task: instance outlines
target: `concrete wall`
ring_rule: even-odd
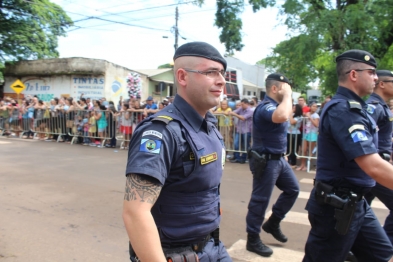
[[[89,97],[96,100],[105,96],[107,100],[117,102],[122,94],[124,98],[128,97],[126,77],[131,70],[103,60],[80,58],[67,58],[63,59],[50,59],[18,62],[12,65],[6,63],[5,78],[4,95],[15,94],[10,86],[15,80],[20,79],[27,88],[21,93],[24,95],[36,95],[45,102],[55,97],[66,96],[77,98],[83,93],[85,97]],[[142,85],[142,97],[147,97],[148,89],[148,82],[145,75],[141,75]]]
[[[227,66],[229,67],[238,69],[242,71],[242,75],[244,79],[250,82],[259,87],[265,87],[265,69],[263,65],[251,65],[233,57],[225,57],[226,60],[228,65]]]

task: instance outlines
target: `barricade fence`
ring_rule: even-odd
[[[300,123],[293,129],[288,129],[287,144],[287,154],[288,160],[291,164],[291,160],[295,160],[300,159],[300,164],[301,170],[305,170],[302,168],[305,167],[308,173],[310,172],[311,166],[311,161],[317,159],[317,152],[318,148],[317,144],[318,132],[318,127],[314,126],[308,117],[303,117],[298,120]]]
[[[143,115],[143,110],[136,111],[136,110],[123,111],[115,113],[103,110],[77,110],[69,112],[58,112],[41,109],[36,109],[34,113],[34,117],[20,117],[13,119],[10,115],[8,118],[0,115],[0,135],[13,133],[18,137],[28,138],[33,136],[37,139],[44,140],[48,140],[60,142],[65,141],[71,144],[79,144],[102,147],[107,142],[111,142],[112,147],[116,145],[116,140],[120,142],[120,149],[126,149],[133,133],[136,127],[146,116]],[[248,149],[252,144],[252,119],[242,120],[232,116],[224,114],[215,114],[218,122],[217,127],[223,138],[227,154],[232,154],[236,157],[244,157]],[[301,118],[299,128],[293,133],[288,132],[288,143],[286,155],[290,158],[294,156],[302,161],[307,160],[307,171],[310,171],[311,160],[316,158],[318,129],[312,127],[308,118]]]

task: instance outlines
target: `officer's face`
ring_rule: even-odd
[[[185,85],[184,92],[181,94],[183,98],[185,98],[188,103],[202,115],[206,114],[206,111],[213,107],[218,105],[220,101],[220,97],[226,82],[224,78],[221,74],[207,74],[193,72],[189,72],[185,71],[186,74],[185,79]],[[195,57],[190,57],[190,63],[188,67],[184,66],[184,68],[189,69],[196,70],[202,72],[206,72],[210,70],[219,70],[219,71],[224,69],[222,64],[218,62],[203,58]]]
[[[372,93],[375,87],[375,85],[378,79],[377,74],[376,76],[375,70],[365,70],[363,71],[357,71],[358,79],[357,83],[359,91],[359,95],[362,96],[364,96]]]
[[[393,97],[393,77],[384,77],[381,79],[379,79],[379,82],[383,82],[384,88],[383,90],[386,95],[386,97],[390,97],[389,98]],[[389,106],[393,106],[393,99],[389,100]]]

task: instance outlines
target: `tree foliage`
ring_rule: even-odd
[[[285,74],[292,80],[295,87],[300,91],[305,89],[309,83],[318,81],[326,93],[332,93],[336,89],[337,81],[335,70],[334,57],[344,51],[351,49],[360,49],[367,50],[375,56],[379,64],[378,68],[388,68],[393,69],[393,24],[390,17],[393,12],[393,0],[337,0],[333,1],[323,0],[288,0],[277,2],[273,0],[248,0],[248,4],[250,4],[255,12],[263,8],[272,7],[278,8],[282,23],[288,27],[288,39],[277,44],[270,55],[259,62],[265,64],[268,69],[280,71]],[[241,38],[241,31],[242,25],[240,16],[246,3],[242,0],[217,0],[216,26],[223,29],[219,38],[225,45],[228,53],[241,50],[243,46]]]
[[[65,36],[66,28],[72,25],[72,21],[62,9],[61,7],[47,0],[0,0],[0,62],[27,59],[37,59],[53,57],[58,57],[58,53],[57,49],[59,36]]]

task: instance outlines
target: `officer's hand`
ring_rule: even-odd
[[[286,83],[282,84],[282,85],[279,91],[277,92],[280,94],[284,96],[287,95],[291,96],[292,94],[292,90],[290,85]]]

